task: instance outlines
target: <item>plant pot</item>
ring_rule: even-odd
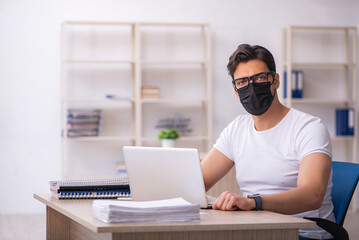
[[[175,147],[175,140],[173,139],[162,139],[161,142],[162,147],[168,147],[166,148]]]

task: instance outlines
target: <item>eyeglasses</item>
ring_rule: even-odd
[[[252,80],[254,84],[263,83],[264,83],[268,82],[268,75],[272,75],[273,79],[274,78],[275,72],[271,71],[272,72],[261,72],[253,75],[249,77],[245,77],[234,79],[232,82],[234,85],[236,89],[241,89],[247,87],[251,80]]]

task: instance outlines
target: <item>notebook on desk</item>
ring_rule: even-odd
[[[208,201],[205,191],[199,156],[198,150],[193,148],[173,148],[151,147],[146,147],[124,146],[123,149],[126,166],[131,192],[132,199],[136,201],[143,201],[158,200],[172,198],[181,197],[190,202],[200,204],[201,209],[210,207],[213,203]]]

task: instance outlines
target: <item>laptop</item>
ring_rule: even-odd
[[[205,190],[201,168],[198,150],[194,148],[175,148],[153,147],[124,146],[123,150],[130,187],[132,199],[136,201],[147,201],[181,197],[192,203],[199,204],[201,208],[210,208],[214,202],[211,198],[212,203],[208,202]]]

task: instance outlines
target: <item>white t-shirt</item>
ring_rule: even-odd
[[[254,122],[251,115],[241,115],[235,118],[223,131],[214,146],[218,150],[225,155],[235,163],[236,171],[236,178],[244,197],[250,194],[258,194],[265,195],[279,193],[296,187],[300,163],[303,158],[312,153],[324,153],[331,157],[331,145],[329,132],[320,119],[294,109],[290,109],[286,116],[277,125],[270,129],[263,131],[257,131],[254,126]],[[334,222],[333,206],[331,198],[332,178],[331,174],[327,189],[322,206],[318,210],[310,211],[294,215],[297,217],[316,217],[328,219]],[[320,239],[333,238],[330,234],[320,228],[314,229],[301,229],[299,234],[304,237]]]

